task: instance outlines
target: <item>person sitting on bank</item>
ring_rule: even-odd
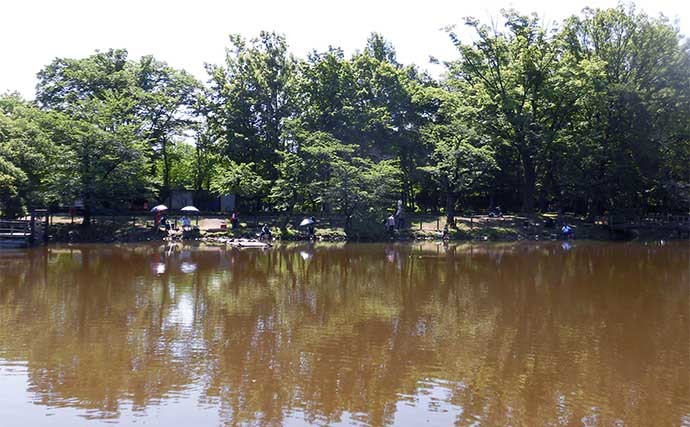
[[[573,237],[574,233],[573,229],[566,223],[562,226],[561,230],[562,236],[566,239]]]
[[[449,240],[450,236],[449,235],[449,228],[448,224],[446,224],[443,229],[442,239],[445,241],[445,240]]]
[[[503,214],[501,210],[500,206],[496,206],[494,209],[490,210],[489,214],[488,215],[489,217],[494,218],[503,217]]]
[[[183,231],[190,231],[192,227],[191,226],[191,222],[189,218],[185,216],[181,218],[182,226]]]
[[[160,220],[159,225],[163,227],[166,232],[170,230],[171,230],[172,227],[169,220],[168,220],[167,216],[163,215],[160,218]]]
[[[259,240],[269,240],[269,242],[272,238],[272,234],[268,225],[269,224],[264,224],[262,228],[259,236]]]

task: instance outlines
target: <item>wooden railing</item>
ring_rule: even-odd
[[[0,239],[30,239],[32,236],[31,223],[30,221],[14,220],[0,220]]]
[[[612,229],[644,228],[645,227],[662,227],[681,228],[690,226],[690,216],[686,215],[657,214],[641,215],[633,215],[635,216],[612,214],[607,217],[607,225]]]

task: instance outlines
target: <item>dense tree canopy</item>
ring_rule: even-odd
[[[233,34],[223,64],[207,66],[207,85],[155,58],[128,59],[127,50],[110,50],[79,59],[57,58],[39,72],[35,103],[10,94],[0,97],[0,214],[13,217],[37,206],[67,206],[80,199],[88,212],[97,208],[120,208],[137,199],[165,200],[174,188],[239,195],[244,208],[284,213],[285,225],[294,213],[308,212],[343,215],[351,233],[381,220],[400,198],[408,210],[446,213],[451,224],[457,209],[486,210],[497,205],[520,212],[568,210],[591,215],[626,208],[668,212],[688,210],[690,183],[690,44],[667,19],[650,17],[628,5],[609,9],[589,9],[547,29],[539,17],[506,10],[491,26],[470,18],[465,22],[473,35],[463,38],[450,31],[450,40],[457,48],[459,57],[446,63],[447,72],[437,79],[398,61],[394,47],[381,34],[373,33],[361,50],[349,56],[336,46],[298,59],[289,53],[286,39],[277,33],[263,32],[251,41]]]

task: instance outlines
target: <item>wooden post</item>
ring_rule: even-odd
[[[32,211],[30,221],[30,241],[33,245],[34,242],[35,224],[35,213],[36,212]],[[12,233],[12,228],[10,228],[10,233]]]
[[[50,220],[50,215],[49,211],[46,211],[46,216],[44,229],[43,236],[43,241],[46,242],[48,241],[49,234]]]

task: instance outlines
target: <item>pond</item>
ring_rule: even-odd
[[[577,241],[555,242],[434,244],[285,244],[266,250],[240,250],[201,244],[78,245],[0,251],[0,418],[2,426],[95,426],[100,424],[182,426],[255,425],[470,426],[663,426],[690,426],[689,248],[687,242],[611,243]]]

